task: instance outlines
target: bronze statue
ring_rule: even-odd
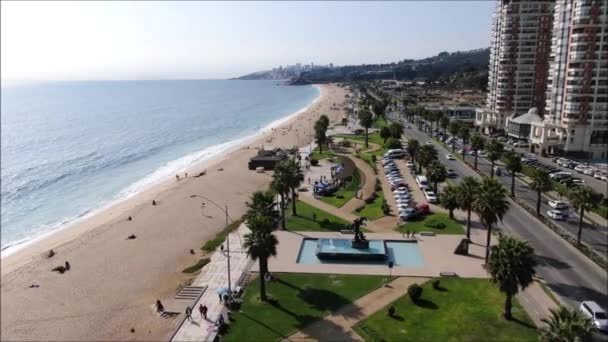
[[[365,236],[361,230],[361,225],[362,227],[367,219],[368,218],[362,217],[361,217],[354,220],[351,226],[352,231],[353,230],[354,234],[354,238],[352,242],[352,247],[355,248],[369,248],[369,242],[367,241]]]

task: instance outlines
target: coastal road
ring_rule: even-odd
[[[536,259],[538,263],[536,270],[538,276],[542,278],[547,286],[560,297],[562,302],[574,308],[583,300],[593,300],[601,304],[608,302],[608,291],[606,287],[608,280],[606,272],[531,215],[517,204],[510,200],[510,209],[497,226],[501,231],[528,241],[535,250]],[[480,177],[475,171],[459,160],[449,161],[444,158],[445,154],[452,153],[433,141],[438,152],[440,162],[452,169],[459,175],[457,182],[464,176]],[[411,129],[404,130],[406,136],[416,139],[423,143],[431,139],[425,134],[416,129],[414,124]],[[401,120],[397,117],[392,116],[392,120]]]

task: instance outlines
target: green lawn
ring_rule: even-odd
[[[286,225],[287,229],[297,231],[336,231],[349,229],[348,227],[349,223],[346,221],[322,210],[309,205],[301,201],[297,201],[296,208],[298,216],[292,216],[292,212],[291,207],[286,209]],[[316,214],[316,222],[314,219],[314,214]]]
[[[515,298],[513,302],[513,321],[506,321],[502,316],[505,295],[498,291],[497,286],[484,279],[453,279],[441,279],[441,288],[437,290],[433,289],[430,282],[424,283],[422,298],[418,304],[413,304],[407,295],[393,303],[396,310],[396,318],[389,318],[387,314],[388,306],[382,309],[355,326],[355,331],[367,341],[486,341],[490,340],[517,341],[534,341],[538,339],[536,330],[531,320]]]
[[[369,220],[375,220],[382,217],[386,216],[382,209],[382,205],[385,201],[384,195],[382,190],[375,193],[379,196],[374,200],[374,202],[370,204],[366,204],[362,210],[358,212],[354,212],[355,215],[362,216],[366,217]]]
[[[428,215],[417,221],[408,221],[405,223],[398,226],[398,231],[403,233],[407,231],[414,232],[418,233],[422,231],[428,231],[433,232],[436,234],[459,234],[461,235],[465,233],[465,228],[458,222],[449,218],[448,214],[440,213],[434,213],[429,215]],[[446,224],[444,228],[435,228],[424,225],[431,222],[438,222]]]
[[[353,175],[352,181],[331,196],[327,197],[324,196],[320,197],[320,200],[326,203],[339,208],[347,202],[354,197],[360,185],[360,174],[357,168]]]
[[[376,128],[380,128],[388,126],[388,124],[385,118],[381,117],[382,118],[378,118],[373,122],[372,127]]]
[[[311,155],[311,158],[314,159],[321,160],[334,157],[336,156],[335,154],[326,148],[322,151],[324,152],[319,152],[319,148],[318,147],[314,149]]]
[[[380,276],[307,274],[294,274],[284,273],[275,274],[279,280],[267,284],[267,292],[272,301],[264,303],[259,300],[259,279],[253,279],[246,288],[241,309],[233,315],[235,322],[230,325],[225,341],[273,341],[285,339],[287,335],[300,329],[364,295],[382,285],[385,279]]]

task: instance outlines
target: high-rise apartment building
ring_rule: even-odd
[[[545,96],[548,66],[547,62],[550,49],[552,20],[554,1],[520,0],[498,0],[494,14],[492,26],[492,41],[489,68],[488,93],[485,108],[477,111],[476,122],[484,131],[489,132],[504,130],[507,117],[514,117],[528,112],[530,108],[537,108],[537,112],[542,114],[545,104]]]
[[[606,159],[608,151],[608,2],[604,0],[557,0],[555,8],[549,69],[544,120],[532,123],[531,142],[543,151],[551,153],[572,155],[585,158]]]

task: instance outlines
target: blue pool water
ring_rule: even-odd
[[[342,239],[320,239],[315,241],[319,247],[319,252],[334,253],[340,253],[363,254],[385,254],[386,252],[384,244],[382,240],[369,240],[369,249],[359,249],[353,248],[350,240]]]
[[[389,261],[393,261],[395,266],[424,267],[424,261],[418,244],[414,242],[396,241],[387,240],[385,243],[388,254],[388,261],[384,262],[358,261],[343,261],[319,260],[316,256],[318,241],[317,239],[304,239],[301,245],[297,263],[304,264],[348,264],[355,265],[359,264],[364,265],[385,265]],[[345,246],[337,248],[345,248],[345,251],[351,252],[350,241],[345,239],[340,240],[333,240],[334,245]],[[382,240],[370,240],[370,249],[374,248],[379,250],[379,248],[384,249],[384,245]],[[320,248],[326,248],[329,243],[327,239],[321,239],[323,244]]]

